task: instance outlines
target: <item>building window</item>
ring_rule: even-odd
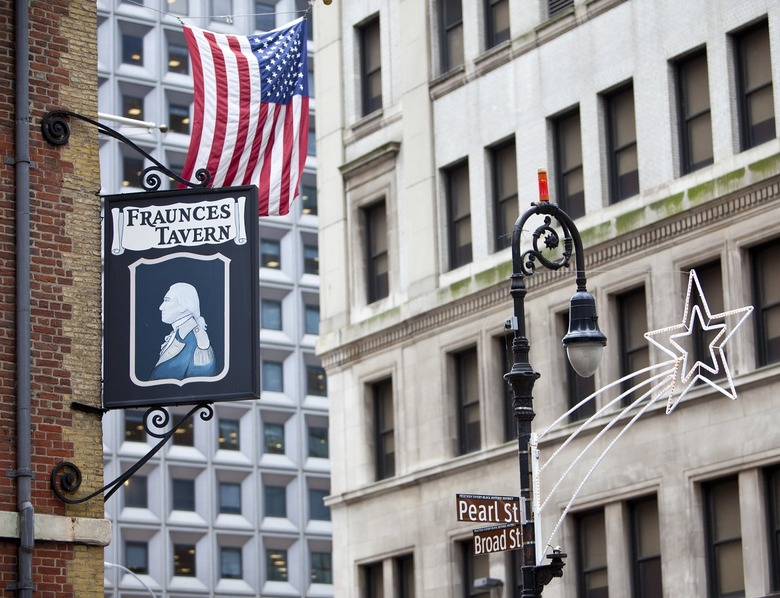
[[[775,467],[767,471],[766,478],[767,499],[768,533],[770,545],[771,571],[771,589],[775,591],[780,590],[780,467]]]
[[[371,389],[373,397],[375,439],[376,479],[380,480],[395,476],[395,430],[392,379],[389,378],[372,384]]]
[[[360,43],[360,76],[362,96],[362,115],[366,116],[382,108],[381,58],[380,29],[380,22],[378,16],[360,27],[358,31]]]
[[[389,292],[389,265],[386,204],[383,200],[363,209],[366,233],[367,265],[367,284],[368,302],[372,303],[388,296]]]
[[[646,301],[644,288],[641,287],[618,296],[617,301],[620,335],[619,339],[620,347],[620,373],[621,377],[641,370],[649,366],[649,347],[644,335],[647,330]],[[637,386],[642,382],[648,379],[650,375],[646,372],[638,376],[634,376],[622,383],[621,390],[625,392]],[[648,390],[644,386],[639,390],[626,395],[623,400],[623,405],[628,405]]]
[[[579,595],[586,598],[608,598],[607,561],[604,511],[599,510],[578,516],[576,520],[578,559],[578,575]]]
[[[142,186],[141,181],[141,176],[144,169],[144,163],[143,159],[126,156],[123,156],[122,161],[123,174],[122,187],[134,187],[139,188]]]
[[[126,508],[148,508],[148,481],[146,476],[140,475],[135,475],[124,482],[124,499]]]
[[[457,165],[449,168],[444,171],[447,206],[448,240],[449,248],[449,269],[454,269],[472,262],[472,242],[468,162],[465,161]]]
[[[502,411],[504,415],[503,419],[504,441],[506,442],[517,439],[517,424],[514,412],[513,399],[513,391],[510,385],[505,380],[501,387],[503,390],[499,399],[503,402]],[[513,338],[511,331],[506,331],[504,336],[497,339],[501,368],[499,373],[502,378],[507,373],[511,371],[513,364],[512,348]]]
[[[195,484],[193,479],[172,479],[172,488],[173,510],[188,511],[195,511]]]
[[[173,550],[174,572],[174,576],[196,577],[196,549],[195,545],[187,544],[174,544]]]
[[[328,443],[328,429],[324,427],[310,426],[308,428],[308,456],[315,458],[328,458],[329,454]]]
[[[315,178],[307,173],[304,173],[301,180],[300,192],[302,204],[302,213],[309,215],[318,215],[317,193],[316,182]]]
[[[573,408],[583,400],[591,395],[595,392],[595,380],[594,376],[586,378],[581,376],[575,371],[567,357],[566,352],[562,350],[560,357],[562,363],[565,370],[565,376],[567,391],[567,409]],[[596,401],[592,399],[578,408],[568,416],[569,422],[573,422],[587,419],[596,413]],[[560,315],[559,320],[559,330],[561,339],[568,332],[569,320],[568,312]]]
[[[280,270],[281,266],[281,251],[280,242],[277,240],[270,240],[266,239],[261,241],[260,246],[261,267]]]
[[[126,64],[130,64],[139,66],[143,66],[143,37],[126,34],[122,34],[122,62]]]
[[[724,312],[722,275],[720,261],[716,261],[701,265],[694,268],[711,314],[716,314]],[[720,331],[716,330],[707,331],[702,328],[699,322],[695,322],[690,336],[691,348],[688,365],[689,369],[695,362],[700,362],[714,369],[718,368],[720,372],[724,372],[723,367],[717,355],[718,363],[713,363],[710,348],[711,343]],[[706,314],[702,300],[694,290],[691,299],[691,306],[697,305],[700,309],[705,324],[707,324]],[[682,374],[687,375],[688,371]]]
[[[283,364],[280,362],[263,360],[262,365],[262,389],[268,391],[279,392],[283,392],[284,388],[283,379]]]
[[[240,423],[238,420],[226,419],[220,419],[219,422],[219,438],[218,436],[219,449],[224,450],[240,451]]]
[[[558,204],[573,220],[585,215],[583,164],[580,117],[579,108],[557,118],[553,122],[555,166],[556,199]]]
[[[677,83],[677,93],[681,164],[682,174],[692,172],[713,163],[713,150],[710,101],[709,93],[707,55],[704,50],[677,62],[675,68]]]
[[[275,13],[276,9],[275,4],[264,2],[258,2],[256,1],[254,6],[255,20],[255,30],[265,32],[275,29],[276,25],[275,20]]]
[[[441,72],[445,73],[464,64],[463,21],[461,0],[440,0],[439,4],[440,30]]]
[[[272,454],[284,454],[285,450],[284,435],[284,425],[277,423],[270,423],[266,422],[264,425],[264,439],[265,453]]]
[[[267,576],[268,581],[280,581],[284,582],[288,580],[288,567],[287,550],[276,548],[266,548]]]
[[[125,567],[136,574],[149,574],[148,559],[148,544],[145,542],[125,542]]]
[[[243,575],[242,568],[242,549],[239,547],[220,547],[220,577],[224,579],[242,579]]]
[[[458,426],[459,455],[479,450],[481,446],[479,388],[477,348],[470,348],[453,355],[453,367],[455,371]]]
[[[319,269],[318,246],[306,244],[303,248],[304,260],[304,273],[306,274],[319,275]]]
[[[318,520],[327,521],[331,520],[329,507],[325,505],[325,499],[328,495],[328,491],[315,488],[309,488],[309,518],[312,520]]]
[[[754,248],[751,252],[751,260],[753,280],[753,302],[756,313],[754,317],[756,329],[757,360],[759,367],[780,361],[780,280],[775,274],[777,265],[780,259],[780,241],[776,240],[770,243]]]
[[[708,596],[714,598],[744,596],[745,587],[744,582],[738,478],[728,478],[703,485],[707,550]]]
[[[189,420],[180,427],[174,433],[172,441],[175,446],[185,446],[190,447],[194,446],[194,421]]]
[[[548,16],[551,17],[556,14],[562,12],[567,9],[574,5],[574,0],[547,0],[548,10]]]
[[[327,382],[325,370],[322,366],[312,365],[306,365],[306,394],[308,395],[324,397],[327,396]]]
[[[319,305],[304,305],[304,328],[305,334],[315,335],[319,335],[320,314]]]
[[[414,560],[412,554],[407,554],[394,558],[394,564],[396,583],[396,592],[397,598],[414,598],[415,594],[414,571]]]
[[[170,104],[168,114],[170,132],[173,132],[188,135],[190,134],[190,121],[189,106],[183,105]]]
[[[332,556],[330,552],[319,552],[311,551],[311,568],[310,579],[311,583],[324,584],[332,584]]]
[[[307,156],[316,156],[316,124],[314,114],[310,113],[309,117],[308,128]]]
[[[187,46],[185,45],[172,42],[168,42],[167,48],[168,56],[167,67],[169,72],[187,75],[189,72],[189,54]]]
[[[494,148],[490,152],[490,156],[493,187],[494,237],[494,250],[497,251],[509,247],[511,243],[512,229],[519,215],[516,155],[515,143],[513,138],[510,142]]]
[[[241,514],[241,487],[239,483],[225,482],[219,482],[219,513],[226,514]]]
[[[267,299],[261,299],[261,327],[265,329],[274,330],[282,330],[282,301]]]
[[[464,541],[459,543],[463,586],[463,594],[464,598],[489,598],[492,593],[474,589],[474,580],[485,577],[489,577],[489,558],[487,554],[477,555],[474,554],[474,540]]]
[[[770,49],[770,43],[768,22],[764,21],[759,24],[738,34],[735,39],[738,97],[740,125],[741,149],[746,150],[774,138],[776,134]]]
[[[122,116],[133,119],[140,120],[144,120],[144,98],[122,94]]]
[[[383,562],[377,562],[361,566],[363,588],[366,598],[384,598],[383,579]]]
[[[660,535],[657,500],[654,496],[629,503],[631,523],[632,561],[632,576],[635,598],[655,598],[663,595],[662,582]]]
[[[487,48],[491,48],[501,43],[510,39],[509,0],[484,0],[486,28],[486,34]]]
[[[143,411],[127,410],[124,413],[124,441],[146,443],[146,434],[144,424],[144,415]]]
[[[264,490],[264,496],[265,516],[270,517],[287,518],[286,501],[286,486],[265,485]]]
[[[614,203],[635,195],[639,192],[638,158],[637,151],[633,86],[629,85],[605,97],[608,153],[608,166],[610,181],[610,202]]]

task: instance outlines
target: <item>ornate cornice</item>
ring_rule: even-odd
[[[673,240],[677,242],[683,237],[701,233],[704,228],[721,226],[735,219],[737,214],[742,218],[747,211],[760,209],[771,201],[780,198],[780,177],[773,177],[766,181],[707,202],[613,239],[588,247],[585,258],[586,270],[593,271],[608,263],[625,258],[639,251],[649,251]],[[503,304],[510,310],[508,279],[462,298],[442,304],[436,308],[398,323],[320,355],[326,369],[331,370],[343,368],[367,355],[421,336],[434,333],[441,328],[469,318],[476,317]],[[526,280],[529,291],[560,281],[569,271],[553,271],[541,269]]]

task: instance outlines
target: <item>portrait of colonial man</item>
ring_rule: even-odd
[[[175,379],[180,380],[193,377],[207,377],[215,375],[217,365],[214,352],[206,328],[206,322],[201,315],[199,296],[195,287],[187,283],[178,282],[171,285],[159,307],[162,322],[171,325],[172,329],[163,342],[157,362],[150,375],[149,380]]]

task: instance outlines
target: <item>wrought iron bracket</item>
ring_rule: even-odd
[[[208,403],[199,403],[193,407],[168,430],[163,432],[171,421],[171,414],[163,407],[151,407],[144,413],[144,429],[149,436],[159,439],[158,443],[130,468],[114,480],[88,495],[76,498],[72,496],[78,491],[82,480],[82,473],[78,466],[71,462],[64,461],[57,464],[52,471],[50,476],[52,489],[59,499],[68,504],[82,504],[105,492],[104,500],[110,498],[119,488],[145,465],[174,435],[182,426],[188,422],[198,410],[203,410],[199,415],[202,421],[209,421],[214,415],[213,407]]]
[[[210,172],[204,168],[198,169],[194,174],[197,182],[188,181],[172,171],[128,138],[112,128],[106,125],[81,114],[67,110],[51,110],[44,115],[41,122],[41,129],[44,138],[53,145],[64,145],[68,143],[70,136],[70,124],[67,118],[76,118],[94,126],[102,133],[125,144],[154,164],[144,169],[141,174],[141,184],[145,191],[158,191],[163,181],[161,174],[171,178],[185,186],[193,188],[205,188],[212,179]]]

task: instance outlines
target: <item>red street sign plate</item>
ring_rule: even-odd
[[[509,524],[505,525],[499,525],[476,529],[473,530],[474,544],[474,554],[478,555],[522,548],[523,543],[522,538],[522,526],[515,524]]]
[[[513,496],[501,496],[466,494],[456,494],[456,501],[458,521],[463,521],[483,523],[515,524],[520,523],[519,497]]]

